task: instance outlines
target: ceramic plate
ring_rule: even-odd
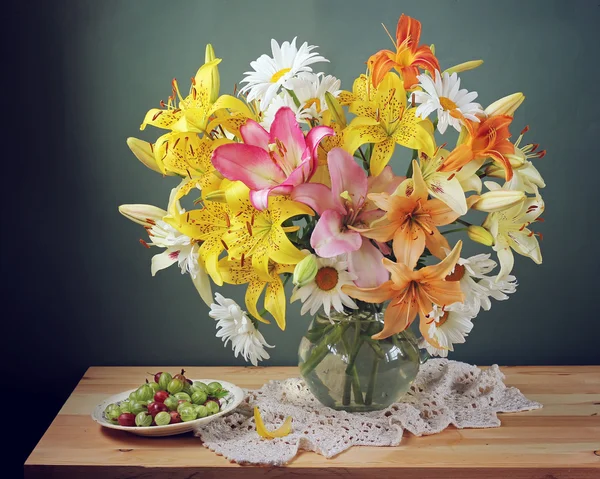
[[[222,410],[213,415],[191,421],[163,426],[137,427],[129,427],[112,424],[104,417],[104,411],[109,404],[114,403],[118,403],[127,399],[130,393],[138,388],[130,390],[109,397],[96,406],[92,414],[92,418],[99,424],[104,427],[120,430],[143,436],[167,436],[190,432],[197,426],[208,423],[216,418],[226,414],[233,410],[241,403],[244,398],[244,393],[242,389],[227,381],[212,379],[193,379],[193,381],[200,381],[206,384],[217,380],[229,394],[220,400]]]

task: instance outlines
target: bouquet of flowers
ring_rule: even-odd
[[[191,79],[189,94],[182,93],[178,82],[173,79],[171,96],[146,114],[140,129],[149,125],[165,131],[153,144],[130,137],[127,142],[134,155],[148,168],[177,181],[165,209],[148,205],[122,205],[119,212],[145,228],[150,241],[139,240],[144,246],[163,249],[152,258],[151,274],[176,263],[191,279],[217,322],[217,335],[253,364],[269,357],[258,324],[274,321],[280,329],[286,329],[286,284],[291,278],[294,285],[291,301],[302,301],[302,314],[344,315],[367,304],[386,305],[383,326],[368,338],[375,343],[407,329],[417,318],[424,345],[430,353],[444,356],[467,336],[480,309],[489,310],[491,298],[502,300],[517,289],[513,270],[514,251],[540,264],[542,259],[533,223],[539,221],[545,205],[538,191],[546,185],[531,160],[545,156],[536,144],[523,144],[526,126],[515,142],[510,141],[513,116],[525,97],[520,92],[503,97],[485,108],[475,102],[478,93],[462,89],[459,75],[483,64],[472,60],[443,70],[432,46],[420,44],[421,23],[402,14],[390,50],[381,50],[368,58],[366,71],[355,79],[351,90],[341,90],[340,79],[313,71],[313,65],[328,61],[306,43],[271,41],[272,56],[264,54],[250,64],[239,91],[220,96],[219,62],[211,45],[206,46],[205,62]],[[501,267],[487,254],[461,258],[462,240],[453,240],[461,231],[466,239],[485,245],[496,253]],[[212,291],[212,285],[246,285],[245,310],[234,301]],[[396,175],[389,163],[395,152],[400,173]],[[257,305],[264,292],[263,309]],[[443,138],[453,132],[455,139]]]

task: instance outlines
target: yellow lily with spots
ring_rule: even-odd
[[[386,74],[373,95],[373,101],[367,101],[355,100],[350,105],[350,111],[358,115],[350,124],[345,134],[345,149],[352,153],[364,143],[374,143],[370,164],[370,171],[373,176],[379,175],[383,170],[393,155],[396,144],[413,149],[422,150],[427,154],[433,157],[435,150],[435,144],[433,134],[433,126],[429,120],[422,120],[415,115],[416,108],[407,108],[406,92],[399,76],[391,72]]]
[[[148,124],[159,128],[180,132],[209,133],[208,124],[213,114],[222,109],[229,109],[251,115],[250,111],[244,102],[230,95],[223,95],[217,98],[219,85],[218,76],[218,65],[222,59],[214,58],[214,50],[212,54],[207,48],[206,63],[201,66],[192,80],[189,94],[185,98],[181,94],[178,83],[174,78],[172,82],[172,94],[168,99],[167,104],[161,102],[161,109],[155,108],[148,111],[140,128],[144,130]]]
[[[299,226],[283,226],[283,222],[295,216],[306,215],[313,216],[314,212],[310,207],[283,196],[273,196],[269,197],[267,209],[260,211],[251,206],[248,189],[240,190],[229,195],[228,201],[233,213],[231,225],[227,232],[222,239],[230,259],[244,261],[251,259],[252,265],[262,279],[268,282],[272,277],[269,268],[269,260],[282,264],[296,264],[304,258],[304,253],[295,247],[286,234],[298,230]]]
[[[282,264],[268,261],[268,277],[266,278],[254,268],[250,259],[238,260],[232,260],[225,258],[219,262],[220,274],[225,283],[237,285],[248,284],[245,296],[245,303],[249,313],[255,318],[264,323],[271,323],[258,312],[257,304],[262,292],[266,289],[264,300],[264,309],[272,315],[281,330],[285,330],[286,322],[286,301],[284,285],[279,275],[283,273],[293,273],[295,266],[291,264]]]

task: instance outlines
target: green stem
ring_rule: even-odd
[[[312,372],[329,353],[329,346],[338,342],[350,324],[346,323],[342,325],[338,324],[327,334],[322,336],[321,340],[319,342],[315,347],[306,362],[300,366],[302,376],[305,376]]]
[[[346,377],[350,376],[352,383],[352,387],[354,394],[354,402],[357,404],[364,404],[360,382],[355,364],[359,352],[363,342],[361,338],[361,322],[358,318],[354,323],[355,330],[354,341],[351,354],[349,358],[349,362],[346,368]]]
[[[301,104],[299,100],[294,91],[287,89],[285,90],[289,93],[293,100],[296,106],[296,107],[300,108]]]
[[[457,221],[455,222],[462,224],[467,227],[472,226],[471,223],[465,221],[459,218],[455,220]]]
[[[467,228],[455,228],[457,229],[453,229],[442,232],[442,236],[443,235],[451,233],[463,231],[467,231]]]
[[[380,359],[379,357],[375,356],[372,367],[365,398],[365,405],[371,405],[372,403],[375,385],[377,380],[377,376]]]

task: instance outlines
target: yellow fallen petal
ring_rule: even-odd
[[[292,417],[288,416],[281,427],[273,431],[268,431],[265,426],[263,421],[258,407],[254,407],[254,417],[256,425],[256,431],[260,436],[268,439],[272,439],[278,437],[282,437],[286,436],[292,432]]]

